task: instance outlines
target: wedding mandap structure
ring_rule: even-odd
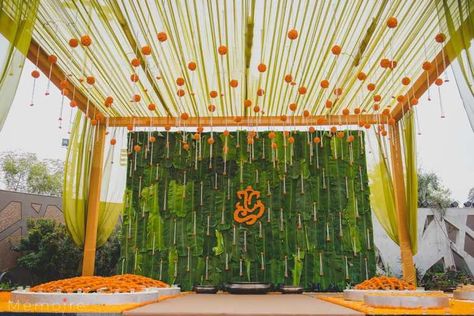
[[[417,284],[413,257],[417,250],[416,222],[417,202],[416,134],[422,133],[416,107],[429,106],[443,117],[450,101],[442,98],[444,85],[456,83],[474,130],[474,104],[472,42],[474,33],[473,0],[382,0],[378,1],[244,0],[115,1],[111,0],[0,0],[0,31],[2,35],[0,129],[9,111],[26,58],[34,65],[31,83],[31,107],[39,93],[50,94],[50,84],[60,89],[62,101],[57,106],[59,127],[70,130],[70,140],[66,159],[63,204],[66,226],[75,243],[84,249],[82,276],[94,276],[96,249],[105,243],[121,219],[121,253],[117,274],[134,273],[180,285],[186,291],[197,285],[222,285],[231,282],[265,282],[302,287],[307,290],[337,291],[375,276],[376,261],[373,243],[371,213],[375,214],[389,236],[400,246],[403,280],[412,285]],[[424,94],[437,94],[438,104],[428,104],[419,101]],[[41,76],[48,79],[47,91],[39,91],[35,83]],[[450,65],[455,78],[450,78],[446,70]],[[121,162],[126,163],[128,169],[120,171]]]

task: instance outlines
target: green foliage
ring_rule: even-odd
[[[19,266],[23,267],[30,272],[35,283],[39,283],[76,276],[80,274],[83,251],[75,245],[68,233],[64,225],[49,219],[28,220],[28,234],[22,238],[19,245],[15,250],[22,253],[17,261]],[[96,274],[105,276],[114,274],[116,270],[117,261],[120,254],[119,237],[117,234],[113,234],[107,242],[100,248],[96,251]]]
[[[63,162],[59,160],[49,160],[51,159],[39,160],[33,153],[24,153],[6,152],[1,155],[0,165],[4,183],[9,190],[22,192],[60,196],[62,191],[63,173]]]
[[[430,172],[425,172],[422,170],[418,170],[418,207],[429,207],[442,210],[448,208],[452,201],[451,194],[450,190],[443,185],[439,176],[434,173]]]
[[[427,271],[423,277],[421,281],[421,286],[423,286],[428,290],[438,290],[449,291],[455,289],[458,285],[465,284],[474,284],[474,278],[470,275],[464,271],[460,270],[456,270],[456,267],[451,267],[445,270],[442,265],[435,265]]]
[[[131,133],[130,148],[137,144],[142,145],[142,151],[129,155],[126,201],[122,225],[120,271],[138,273],[180,284],[185,290],[197,283],[221,284],[230,281],[267,281],[275,283],[298,284],[308,288],[318,284],[321,289],[343,289],[347,282],[358,282],[373,275],[375,268],[375,258],[372,246],[372,228],[367,174],[362,132],[347,131],[356,137],[353,143],[319,132],[311,134],[304,132],[291,133],[295,140],[292,146],[281,132],[276,133],[277,150],[273,150],[267,132],[260,132],[254,139],[254,145],[247,144],[247,132],[232,132],[228,137],[214,133],[215,142],[211,147],[207,141],[211,133],[202,134],[201,145],[183,133],[153,134],[157,141],[152,144],[148,142],[149,132]],[[260,200],[265,204],[265,213],[254,225],[238,224],[233,217],[238,200],[236,192],[250,186],[260,192]],[[322,137],[322,142],[317,145],[310,141],[316,136]],[[184,141],[191,146],[187,152],[181,146]],[[167,150],[167,136],[169,141],[169,154]],[[229,149],[225,155],[224,145]]]

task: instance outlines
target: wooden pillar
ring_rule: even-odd
[[[89,192],[87,204],[87,219],[85,235],[82,272],[82,276],[89,276],[94,275],[97,233],[99,213],[101,187],[104,153],[104,149],[106,129],[105,125],[97,125],[96,135],[93,147],[93,152],[89,186]]]
[[[411,248],[411,243],[409,234],[405,186],[404,175],[404,169],[402,159],[402,155],[400,138],[399,121],[394,126],[390,127],[390,144],[391,154],[392,176],[395,198],[395,204],[397,212],[398,229],[399,243],[401,255],[401,260],[403,276],[403,280],[416,284],[416,273],[413,261],[413,254]]]

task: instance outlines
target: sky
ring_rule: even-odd
[[[466,201],[469,189],[474,187],[474,133],[470,126],[457,89],[452,73],[448,72],[450,81],[441,86],[441,95],[446,118],[441,118],[438,88],[434,86],[430,87],[431,102],[426,94],[420,99],[420,103],[417,107],[420,135],[417,136],[417,150],[418,166],[424,170],[438,174],[443,184],[451,190],[453,199],[462,203]],[[64,100],[62,128],[58,128],[62,98],[58,89],[51,84],[49,96],[44,95],[49,82],[43,73],[36,81],[34,105],[30,107],[32,94],[33,80],[30,74],[34,67],[31,63],[27,61],[8,117],[0,134],[0,152],[9,151],[29,152],[36,153],[39,158],[64,159],[67,150],[61,144],[63,138],[68,138],[71,110],[68,99]]]

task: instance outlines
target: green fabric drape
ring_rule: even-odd
[[[67,228],[74,241],[77,245],[82,246],[84,242],[85,229],[87,220],[87,200],[89,189],[89,185],[92,157],[92,150],[95,139],[94,127],[90,123],[79,111],[75,118],[65,163],[65,168],[63,192],[63,209]],[[109,148],[105,159],[102,185],[97,240],[97,248],[105,243],[115,227],[119,216],[122,210],[123,204],[115,202],[107,201],[108,191],[111,169],[111,156]]]
[[[2,36],[0,36],[0,131],[5,121],[14,98],[23,67],[25,59],[30,43],[39,3],[39,0],[21,1],[23,0],[0,0],[0,32]]]

